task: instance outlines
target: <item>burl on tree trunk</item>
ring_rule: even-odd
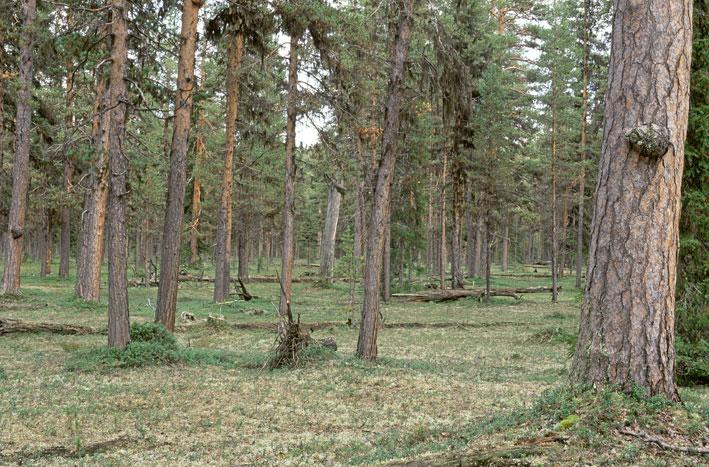
[[[625,391],[638,387],[653,395],[661,395],[674,400],[678,399],[674,378],[674,318],[680,194],[688,110],[692,15],[692,0],[638,2],[626,0],[616,0],[603,143],[591,235],[588,281],[580,321],[580,333],[572,370],[572,380],[597,386],[614,386]]]

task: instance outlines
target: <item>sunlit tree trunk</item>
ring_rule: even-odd
[[[163,235],[157,302],[155,313],[155,321],[161,323],[169,330],[174,330],[178,285],[178,277],[180,262],[181,239],[183,220],[189,134],[191,127],[192,96],[195,85],[194,71],[198,15],[200,3],[193,0],[183,0],[181,35],[179,57],[173,134],[170,155],[170,166]]]
[[[584,304],[581,312],[579,337],[572,369],[572,380],[596,386],[614,386],[626,391],[642,388],[652,395],[661,395],[673,400],[679,399],[674,380],[674,315],[681,186],[688,110],[692,27],[692,0],[634,2],[627,0],[616,0],[604,121],[604,133],[591,231],[590,253]]]
[[[8,226],[5,245],[6,250],[5,259],[5,267],[3,277],[3,294],[18,294],[20,290],[20,275],[23,243],[25,232],[25,218],[27,206],[27,196],[29,180],[29,161],[31,138],[31,118],[32,110],[31,106],[33,73],[33,54],[34,26],[36,14],[36,0],[25,0],[22,2],[23,22],[20,37],[19,72],[19,88],[16,101],[15,136],[15,151],[13,167],[12,195],[8,220]]]

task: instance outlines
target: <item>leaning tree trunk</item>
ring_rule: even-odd
[[[295,235],[295,179],[296,175],[295,152],[296,121],[297,115],[297,80],[298,58],[298,36],[292,35],[290,39],[288,78],[288,94],[285,160],[284,196],[281,275],[281,286],[279,306],[279,313],[281,317],[290,316],[292,275]]]
[[[174,330],[180,260],[181,239],[183,220],[189,134],[191,126],[192,95],[195,84],[194,73],[198,13],[200,4],[191,0],[183,0],[181,39],[178,67],[177,86],[175,98],[175,108],[174,125],[170,156],[170,167],[164,226],[157,302],[155,312],[155,321],[161,323],[170,331]]]
[[[110,101],[109,166],[108,223],[108,347],[124,348],[130,342],[127,270],[127,258],[128,254],[126,225],[127,189],[126,185],[129,161],[124,151],[125,128],[127,112],[126,68],[127,56],[127,29],[126,25],[127,7],[125,0],[112,0],[112,31],[113,41],[111,58]]]
[[[24,0],[23,5],[23,22],[20,40],[19,73],[20,87],[17,94],[15,128],[15,152],[13,170],[12,196],[8,218],[8,230],[6,236],[6,244],[5,267],[3,277],[3,294],[18,294],[20,290],[20,275],[27,203],[27,195],[29,180],[29,165],[31,121],[32,107],[31,109],[33,70],[33,54],[34,24],[36,13],[36,0]]]
[[[572,369],[572,377],[575,381],[598,386],[613,385],[627,392],[638,386],[651,394],[678,400],[678,395],[674,380],[674,312],[681,186],[688,110],[692,23],[692,0],[674,0],[670,2],[652,0],[640,4],[626,0],[616,0],[608,84],[604,121],[604,136],[591,232],[590,255],[584,305],[581,312],[579,337]]]
[[[397,154],[397,148],[404,67],[409,48],[413,11],[413,0],[401,0],[400,15],[391,49],[389,82],[382,139],[382,155],[377,172],[376,184],[372,204],[372,210],[367,239],[364,281],[364,296],[357,350],[357,356],[366,359],[377,359],[377,336],[380,323],[380,285],[383,253],[394,170]]]
[[[340,209],[343,188],[335,183],[331,183],[328,196],[328,200],[325,224],[323,229],[320,264],[320,270],[321,280],[330,283],[332,279],[335,257],[336,235]]]
[[[229,294],[231,245],[232,233],[232,200],[234,141],[238,111],[239,83],[239,73],[243,59],[244,47],[244,35],[240,31],[229,35],[227,47],[227,101],[226,124],[226,143],[222,176],[221,194],[214,255],[215,259],[215,281],[213,298],[215,302],[222,302],[226,300]]]
[[[108,101],[107,80],[102,70],[97,70],[100,75],[97,79],[95,99],[93,109],[93,114],[91,144],[94,155],[90,170],[89,185],[85,198],[81,228],[75,287],[75,293],[78,297],[88,301],[98,302],[100,298],[100,279],[104,248],[104,241],[106,214],[108,195],[108,136],[110,121],[110,114],[108,110]]]

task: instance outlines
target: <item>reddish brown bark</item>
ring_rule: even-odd
[[[75,294],[85,300],[98,302],[100,298],[100,277],[103,258],[106,212],[108,196],[108,139],[110,116],[108,110],[108,100],[107,79],[100,69],[96,84],[96,94],[93,108],[92,131],[92,145],[94,158],[91,164],[88,187],[85,197],[80,236],[79,253],[77,259],[77,270],[75,286]]]
[[[25,218],[27,206],[27,195],[29,180],[29,164],[31,121],[32,107],[31,109],[33,70],[33,57],[34,25],[36,14],[36,0],[25,0],[22,5],[23,15],[23,22],[20,40],[19,73],[20,87],[17,94],[15,128],[15,151],[13,169],[12,197],[8,219],[8,226],[5,245],[6,252],[3,279],[3,294],[18,294],[20,290],[20,275],[23,243],[25,232]]]
[[[127,114],[126,66],[127,60],[127,6],[125,0],[113,0],[111,4],[112,8],[112,34],[113,40],[111,58],[111,73],[109,93],[110,99],[109,165],[108,224],[108,343],[110,347],[124,348],[130,341],[127,269],[128,247],[126,226],[127,192],[126,184],[129,167],[128,157],[124,152],[125,126]]]
[[[674,312],[681,186],[688,110],[692,23],[692,0],[638,2],[626,0],[616,0],[609,74],[604,121],[604,134],[591,232],[590,255],[584,304],[581,313],[579,338],[572,369],[572,380],[596,386],[614,386],[627,392],[639,387],[651,394],[678,400],[674,379]],[[668,137],[667,144],[659,144],[660,139],[653,139],[665,152],[657,158],[630,142],[626,136],[633,130],[652,124]]]
[[[195,84],[194,71],[198,15],[200,2],[193,0],[183,0],[181,38],[178,66],[177,87],[175,98],[175,109],[174,124],[170,155],[170,168],[167,193],[160,268],[160,275],[155,317],[156,322],[160,322],[170,331],[174,330],[178,286],[177,277],[179,272],[182,226],[183,222],[189,134],[191,127],[192,97]]]

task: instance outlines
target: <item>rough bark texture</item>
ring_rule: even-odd
[[[581,313],[579,338],[572,369],[572,379],[596,386],[615,385],[626,392],[638,386],[651,394],[678,399],[674,378],[674,318],[680,196],[688,110],[692,20],[692,1],[685,0],[637,2],[625,0],[616,0],[604,125],[604,135],[591,233],[590,254],[584,305]],[[647,158],[630,146],[624,136],[628,130],[645,124],[656,124],[668,131],[672,145],[660,159]]]
[[[557,303],[558,299],[558,295],[556,291],[558,280],[558,271],[557,267],[558,257],[558,235],[557,231],[558,227],[557,210],[557,125],[557,107],[556,103],[558,88],[555,77],[555,71],[552,67],[551,84],[552,88],[551,109],[552,114],[551,137],[551,215],[551,247],[552,245],[551,258],[552,290],[552,302]]]
[[[127,268],[128,246],[126,225],[127,195],[126,183],[129,167],[128,157],[123,151],[127,110],[126,70],[127,54],[127,29],[126,25],[127,7],[125,0],[112,0],[112,33],[113,41],[111,57],[110,101],[109,164],[108,228],[108,346],[123,348],[130,342]]]
[[[382,143],[382,155],[377,172],[376,187],[373,195],[372,210],[367,239],[364,281],[364,296],[357,350],[357,356],[366,359],[377,359],[377,336],[380,323],[380,298],[379,294],[381,275],[382,259],[394,171],[397,154],[397,148],[404,66],[408,54],[413,12],[413,0],[401,0],[400,14],[391,51],[389,80]]]
[[[170,331],[174,330],[178,286],[177,277],[179,272],[182,228],[183,220],[189,134],[191,125],[192,96],[195,84],[194,69],[198,15],[200,4],[193,0],[183,0],[180,51],[179,55],[174,124],[170,155],[170,167],[163,236],[159,284],[155,317],[156,322],[160,322]]]
[[[226,300],[229,293],[232,226],[233,163],[236,123],[238,114],[239,74],[244,54],[244,36],[242,32],[237,32],[228,38],[227,53],[227,102],[226,125],[226,143],[222,176],[219,216],[217,227],[215,250],[215,282],[213,298],[215,302],[222,302]]]
[[[465,175],[464,170],[459,159],[459,154],[456,149],[452,173],[453,191],[453,201],[452,210],[453,226],[451,236],[451,288],[456,289],[463,289],[463,267],[462,263],[463,257],[461,243],[463,224],[463,207],[465,196]]]
[[[323,281],[331,282],[335,259],[335,242],[341,202],[342,198],[341,187],[337,186],[336,184],[332,183],[329,190],[326,218],[322,236],[321,256],[320,263],[320,274]]]
[[[107,78],[101,73],[97,79],[95,99],[93,109],[92,134],[92,143],[94,158],[90,171],[89,184],[85,197],[80,236],[79,253],[77,259],[77,268],[75,288],[75,294],[85,300],[98,302],[100,298],[100,278],[104,249],[104,241],[106,214],[108,195],[108,133],[110,122],[110,112],[108,112],[108,99]]]
[[[291,296],[292,273],[295,238],[295,179],[296,175],[295,152],[295,138],[297,111],[297,80],[298,58],[298,37],[291,35],[290,42],[288,77],[288,94],[285,160],[284,197],[282,245],[281,280],[281,288],[279,306],[279,313],[281,317],[286,316],[289,312]]]
[[[5,246],[6,252],[3,279],[3,294],[18,294],[20,290],[20,275],[27,203],[27,195],[29,179],[29,166],[31,119],[31,94],[33,75],[33,56],[32,51],[34,36],[34,24],[36,13],[36,0],[25,0],[22,5],[23,15],[23,25],[20,39],[19,76],[20,87],[17,94],[15,128],[15,151],[13,167],[13,175],[12,196],[8,220],[8,227]]]
[[[446,182],[448,167],[448,154],[444,149],[441,177],[440,204],[440,242],[439,247],[440,251],[438,269],[441,290],[446,288],[446,277],[448,258],[446,244],[447,239],[446,224],[447,217],[446,196]]]
[[[465,216],[466,238],[466,267],[468,276],[475,276],[476,273],[475,268],[475,225],[473,221],[473,201],[472,190],[469,182],[466,187],[465,196]]]

